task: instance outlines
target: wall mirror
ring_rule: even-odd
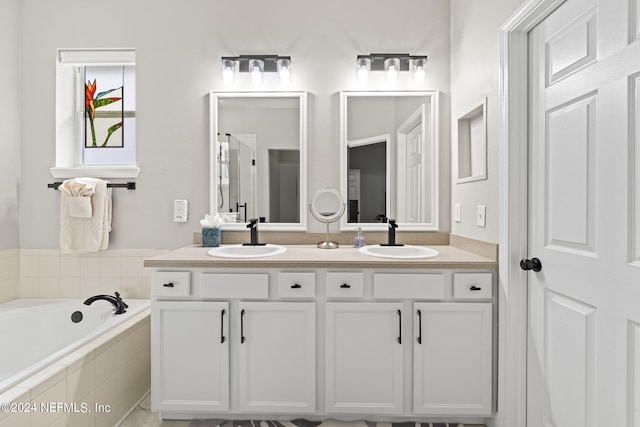
[[[306,151],[307,129],[307,92],[211,92],[210,97],[210,214],[224,214],[229,222],[222,226],[226,229],[243,229],[249,218],[260,218],[260,229],[285,230],[306,230]]]
[[[341,230],[353,230],[360,226],[366,230],[386,229],[387,218],[397,219],[400,230],[438,230],[439,194],[438,147],[439,143],[438,122],[438,91],[415,91],[381,92],[341,92],[341,130],[340,176],[341,193],[347,204],[347,213],[342,217]]]

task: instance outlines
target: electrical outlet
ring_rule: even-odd
[[[486,227],[486,206],[484,205],[478,205],[477,208],[477,225],[480,227]]]
[[[454,221],[458,223],[462,222],[461,221],[461,212],[462,206],[460,203],[456,203],[454,207]]]
[[[181,199],[175,199],[174,202],[174,222],[186,222],[188,213],[188,201]]]

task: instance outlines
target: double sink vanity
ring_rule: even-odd
[[[481,254],[440,229],[440,218],[450,212],[438,201],[447,176],[440,173],[439,91],[340,92],[340,149],[331,158],[315,157],[314,162],[323,167],[323,176],[339,176],[339,189],[319,189],[312,201],[306,192],[320,183],[307,183],[307,92],[211,92],[210,97],[210,214],[223,218],[224,244],[218,248],[184,247],[144,261],[152,270],[152,408],[161,418],[286,419],[294,418],[387,421],[439,421],[483,423],[495,410],[497,248]],[[326,241],[320,243],[307,231],[319,228],[306,220],[309,209],[316,220],[326,224]],[[329,238],[330,223],[339,220],[340,246]],[[257,246],[257,223],[269,236],[270,245]],[[360,248],[351,247],[355,233],[365,232],[368,244]],[[394,242],[397,227],[406,246],[385,246],[370,243]],[[247,242],[247,228],[251,228],[251,245],[231,244]]]
[[[450,245],[387,247],[373,244],[360,249],[343,245],[335,250],[322,250],[313,245],[273,245],[257,246],[223,245],[209,254],[210,249],[195,245],[168,252],[145,261],[145,266],[153,268],[152,297],[152,410],[169,419],[212,418],[241,419],[276,419],[280,418],[398,420],[439,420],[481,422],[494,411],[496,261]]]

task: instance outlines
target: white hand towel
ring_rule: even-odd
[[[111,188],[107,188],[107,182],[99,179],[89,178],[77,178],[71,188],[79,191],[80,183],[95,190],[94,194],[90,197],[92,213],[90,217],[75,217],[70,214],[70,198],[65,190],[61,191],[61,211],[60,245],[63,253],[76,252],[94,252],[107,249],[109,241],[109,233],[111,229]],[[69,189],[69,185],[64,187]]]
[[[67,196],[67,202],[70,215],[75,218],[92,218],[92,210],[91,197],[95,192],[94,187],[74,179],[65,180],[65,181],[57,188]]]

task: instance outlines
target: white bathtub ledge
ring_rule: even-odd
[[[30,395],[31,389],[29,388],[16,386],[0,394],[0,403],[27,403],[31,401]],[[0,422],[1,422],[13,414],[10,412],[0,411]]]
[[[27,388],[31,389],[31,399],[33,400],[59,382],[65,380],[66,376],[66,366],[55,364],[44,368],[38,372],[21,382],[17,384],[17,387],[22,388]]]

